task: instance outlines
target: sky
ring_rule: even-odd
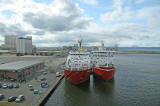
[[[33,40],[33,44],[39,47],[49,47],[70,46],[76,43],[78,39],[83,39],[83,46],[99,46],[102,40],[106,46],[112,46],[117,45],[121,47],[160,47],[160,0],[0,0],[0,44],[4,44],[4,35],[32,36]]]

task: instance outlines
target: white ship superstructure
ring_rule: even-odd
[[[70,52],[68,57],[67,58],[65,65],[66,67],[67,68],[71,70],[79,70],[91,68],[90,61],[90,53],[88,52]]]

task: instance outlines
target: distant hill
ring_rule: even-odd
[[[135,50],[140,51],[160,51],[160,47],[118,47],[118,50],[122,50],[126,51],[124,50],[129,51],[133,51],[131,50],[137,51]],[[61,47],[37,47],[37,49],[41,49],[54,50],[54,49],[63,48]],[[85,46],[84,48],[87,49],[91,49],[92,47]]]

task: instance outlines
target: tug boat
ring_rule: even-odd
[[[111,48],[107,50],[104,49],[104,44],[102,41],[101,46],[99,49],[100,50],[92,51],[91,53],[92,57],[92,61],[91,61],[93,65],[93,71],[95,76],[102,78],[105,80],[111,80],[114,76],[116,68],[115,67],[113,63],[113,57],[116,52],[114,49],[115,48]]]
[[[69,54],[65,63],[64,71],[64,75],[66,79],[67,80],[74,84],[79,84],[84,82],[88,80],[89,80],[90,76],[91,67],[90,60],[90,52],[85,52],[83,47],[81,46],[82,40],[79,40],[78,43],[79,43],[79,47],[77,51],[73,51],[69,52]]]

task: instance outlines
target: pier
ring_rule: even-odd
[[[44,106],[44,105],[48,99],[58,86],[64,77],[64,75],[60,76],[60,78],[55,82],[57,83],[53,84],[45,94],[44,93],[41,99],[40,97],[40,99],[36,105],[34,106]]]

